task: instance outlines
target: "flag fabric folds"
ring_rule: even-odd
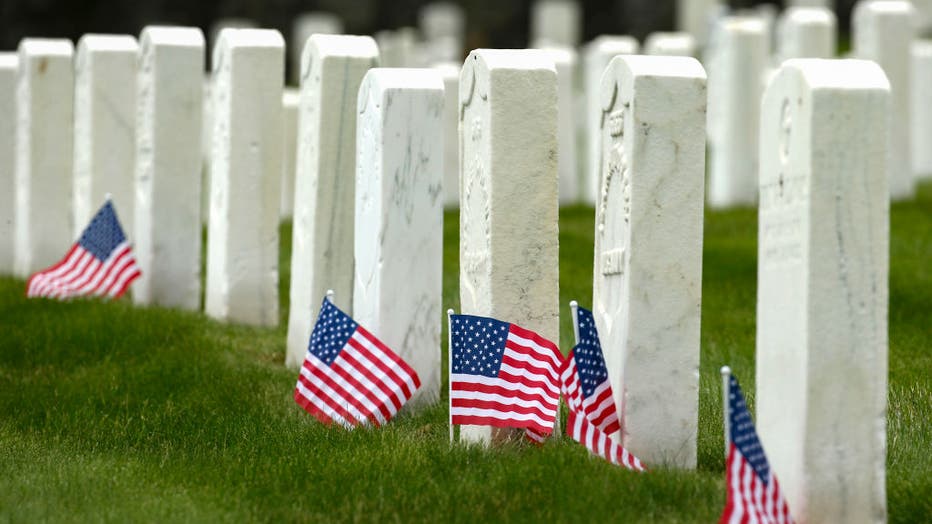
[[[310,339],[307,355],[299,374],[293,398],[301,407],[321,421],[328,424],[335,422],[347,428],[352,428],[361,424],[379,426],[390,420],[411,397],[420,385],[419,377],[409,365],[377,338],[325,298]]]
[[[131,283],[141,275],[130,245],[119,222],[112,202],[108,200],[95,215],[78,240],[60,262],[31,276],[27,282],[26,295],[30,297],[45,297],[61,299],[82,296],[103,296],[116,299],[126,291]]]
[[[758,437],[741,389],[736,378],[731,375],[728,387],[728,403],[726,407],[730,430],[728,435],[729,441],[726,469],[727,500],[725,508],[720,523],[759,523],[764,524],[793,522],[789,509],[779,487],[777,480],[770,467]]]
[[[471,424],[529,429],[541,435],[550,435],[553,431],[560,394],[559,373],[563,357],[554,343],[531,331],[512,324],[489,318],[465,315],[452,315],[451,320],[451,420],[453,424]]]
[[[638,459],[619,444],[611,440],[607,434],[597,428],[585,414],[571,410],[568,417],[566,427],[566,434],[585,447],[592,453],[599,456],[615,465],[622,466],[632,470],[643,472],[645,468]]]
[[[601,431],[609,435],[621,429],[606,366],[592,312],[580,306],[577,310],[579,341],[567,357],[561,373],[562,392],[571,411],[581,412]]]

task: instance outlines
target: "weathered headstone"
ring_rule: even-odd
[[[677,0],[677,29],[690,34],[694,36],[699,46],[704,46],[710,37],[711,17],[722,9],[724,3],[720,0]]]
[[[135,164],[135,252],[142,275],[134,284],[133,297],[136,304],[152,304],[194,310],[200,309],[201,281],[201,175],[202,105],[204,86],[204,37],[198,28],[149,26],[140,35],[140,53],[137,83],[137,123]]]
[[[728,17],[717,28],[714,67],[710,68],[708,81],[709,95],[709,126],[710,156],[708,198],[710,206],[719,208],[740,205],[753,205],[757,198],[758,140],[759,116],[763,77],[769,56],[766,30],[758,18]]]
[[[535,331],[553,341],[558,341],[558,248],[557,107],[557,79],[554,65],[544,52],[536,50],[499,50],[479,49],[471,52],[464,64],[460,79],[461,204],[460,209],[460,292],[462,313],[496,317]],[[461,439],[488,443],[499,435],[506,434],[484,426],[462,426]]]
[[[879,1],[861,1],[856,5],[852,18],[852,47],[857,58],[877,62],[883,69],[890,83],[891,91],[891,114],[889,143],[888,174],[890,197],[895,200],[910,198],[916,193],[911,164],[911,125],[910,104],[911,74],[911,46],[914,34],[913,27],[915,13],[910,2],[903,0],[883,0]]]
[[[639,46],[637,40],[630,36],[622,36],[602,35],[587,44],[584,53],[585,108],[586,128],[585,136],[586,152],[586,160],[581,182],[580,197],[583,203],[594,207],[599,197],[599,183],[601,144],[601,107],[600,102],[601,78],[610,61],[616,56],[636,54]]]
[[[0,52],[0,115],[10,115],[9,117],[0,119],[0,187],[6,188],[0,194],[0,275],[12,274],[14,263],[14,229],[15,195],[16,121],[17,78],[19,63],[18,55],[14,52]]]
[[[72,235],[73,116],[73,45],[69,40],[25,38],[19,44],[19,69],[16,98],[15,206],[14,227],[15,234],[14,257],[14,273],[23,278],[54,263],[64,254],[75,239]]]
[[[421,8],[418,14],[420,30],[426,42],[426,47],[428,63],[432,65],[439,62],[461,62],[465,38],[466,17],[463,9],[455,2],[440,1],[428,4]]]
[[[455,63],[440,63],[433,67],[440,74],[444,84],[443,129],[444,152],[443,157],[443,205],[447,208],[458,208],[459,204],[459,141],[458,136],[459,114],[459,97],[458,99],[460,65]]]
[[[767,90],[762,104],[758,266],[756,388],[757,430],[796,522],[885,522],[885,494],[889,213],[886,168],[889,86],[880,67],[867,61],[801,59],[786,61]]]
[[[443,203],[442,199],[443,131],[442,112],[444,103],[443,84],[439,72],[429,69],[376,68],[368,71],[359,89],[356,152],[355,227],[355,277],[353,287],[353,316],[415,369],[422,384],[409,401],[409,405],[419,406],[439,401],[441,380],[441,355],[440,351],[443,248]]]
[[[656,32],[650,34],[645,41],[644,48],[644,54],[651,55],[680,56],[684,56],[695,57],[697,52],[696,40],[692,34],[681,32]]]
[[[546,46],[541,49],[554,62],[557,74],[558,96],[558,124],[557,128],[558,144],[559,204],[564,205],[571,205],[580,201],[581,178],[578,169],[576,149],[577,143],[577,130],[575,105],[576,101],[577,53],[573,48],[562,46]]]
[[[421,65],[421,58],[416,29],[409,27],[403,27],[396,30],[385,30],[377,32],[375,36],[380,54],[380,64],[384,67],[417,67]]]
[[[613,59],[602,80],[601,107],[601,200],[596,207],[596,224],[593,293],[594,313],[623,431],[619,437],[627,449],[647,463],[682,468],[695,468],[698,415],[703,207],[704,197],[706,74],[699,62],[689,57],[620,56]]]
[[[298,122],[298,146],[296,170],[289,314],[286,365],[299,368],[303,361],[320,302],[328,289],[334,290],[337,302],[344,311],[352,313],[354,244],[355,160],[357,95],[360,83],[367,70],[378,65],[379,53],[376,44],[369,36],[319,35],[310,36],[304,52]]]
[[[282,172],[280,206],[280,219],[289,220],[293,217],[295,176],[296,170],[298,115],[298,108],[300,97],[299,90],[286,88],[282,94],[283,146]]]
[[[220,34],[213,52],[213,85],[214,123],[211,170],[211,201],[208,236],[205,312],[212,318],[251,325],[276,326],[279,321],[278,293],[279,223],[283,150],[282,100],[284,72],[284,40],[278,31],[266,29],[225,29]]]
[[[574,47],[578,46],[580,42],[581,24],[581,8],[575,0],[536,0],[532,6],[531,17],[531,36],[530,40],[535,47],[550,45]]]
[[[124,231],[133,232],[134,186],[133,180],[135,137],[137,56],[139,47],[134,36],[125,35],[107,35],[85,34],[78,42],[75,63],[74,152],[73,237],[79,236],[109,194],[118,212]]]
[[[791,7],[781,15],[778,25],[777,57],[779,61],[795,58],[831,58],[835,56],[837,43],[837,23],[835,14],[829,9],[817,7]]]
[[[932,40],[917,40],[912,47],[912,67],[913,68],[911,98],[912,146],[912,163],[913,173],[917,181],[932,177],[932,102],[932,44]]]
[[[317,11],[301,13],[293,22],[289,54],[291,67],[290,74],[292,85],[298,85],[300,78],[302,53],[308,38],[314,34],[344,34],[344,24],[340,17],[332,13]]]

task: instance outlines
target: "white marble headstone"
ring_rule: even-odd
[[[760,103],[765,70],[769,60],[767,32],[763,22],[758,17],[727,17],[718,26],[716,35],[714,66],[709,69],[708,87],[709,91],[709,106],[708,129],[710,146],[709,183],[707,198],[710,206],[720,208],[741,205],[753,205],[757,200],[758,138]]]
[[[17,82],[19,59],[16,52],[0,52],[0,115],[11,115],[11,117],[0,119],[0,188],[4,188],[0,193],[0,275],[12,274],[14,263],[14,231],[15,197],[16,116]]]
[[[706,73],[698,61],[690,57],[620,56],[613,59],[602,80],[601,105],[601,198],[596,207],[596,225],[593,292],[594,313],[622,427],[620,439],[627,449],[649,464],[695,468],[698,416],[703,208],[704,196]]]
[[[365,75],[359,90],[357,124],[355,214],[355,275],[353,287],[353,318],[384,342],[417,372],[421,385],[409,401],[409,406],[421,406],[439,401],[441,380],[440,338],[442,317],[443,220],[442,170],[443,162],[443,84],[439,71],[428,69],[374,68]]]
[[[854,56],[860,59],[876,61],[883,69],[891,85],[891,122],[889,128],[889,162],[888,171],[890,196],[894,201],[914,197],[915,187],[911,164],[911,116],[910,111],[911,67],[911,47],[914,36],[913,26],[916,13],[908,0],[897,0],[861,1],[855,6],[852,16],[852,46]]]
[[[583,203],[594,206],[598,200],[600,168],[601,120],[600,89],[602,76],[610,61],[617,55],[629,55],[638,53],[639,45],[635,37],[627,36],[602,35],[589,42],[584,49],[584,85],[586,103],[585,108],[586,129],[585,134],[586,159],[581,179],[580,198]]]
[[[290,77],[293,85],[299,85],[301,70],[301,59],[303,50],[308,38],[314,34],[344,34],[344,25],[342,19],[335,14],[321,11],[312,11],[300,14],[295,20],[292,26],[289,55],[291,68]]]
[[[207,315],[220,320],[253,325],[276,326],[279,321],[278,293],[279,223],[283,150],[282,100],[284,72],[284,40],[278,30],[260,29],[223,29],[213,51],[214,83],[212,93],[214,108],[210,214],[208,227],[207,271],[205,310]]]
[[[559,201],[561,205],[571,205],[580,202],[581,177],[579,173],[577,159],[577,121],[576,103],[577,53],[573,48],[564,46],[545,46],[541,50],[546,53],[554,63],[557,71],[558,93],[558,123],[557,127],[558,147]]]
[[[697,55],[697,44],[694,36],[688,33],[682,32],[656,32],[650,34],[645,41],[644,48],[644,54],[649,55],[678,56],[684,56],[693,57]]]
[[[554,342],[558,342],[558,296],[559,284],[558,261],[557,79],[554,63],[544,52],[537,50],[502,50],[476,49],[467,57],[460,75],[460,130],[461,172],[460,199],[460,292],[462,313],[494,317],[533,330]],[[502,433],[485,426],[462,426],[462,440],[488,443]]]
[[[317,34],[310,37],[304,51],[298,121],[298,146],[296,170],[289,313],[286,360],[288,367],[299,367],[303,362],[319,305],[328,289],[334,290],[336,302],[342,310],[352,315],[353,277],[355,166],[357,95],[362,78],[369,69],[378,65],[379,52],[374,40],[366,36],[328,35]]]
[[[137,93],[134,226],[135,230],[135,252],[142,274],[134,285],[133,298],[137,304],[151,304],[194,310],[200,309],[202,228],[201,215],[202,126],[204,81],[204,38],[200,28],[149,26],[141,32]]]
[[[15,206],[14,229],[15,233],[14,270],[17,276],[24,278],[53,264],[66,254],[74,240],[72,224],[73,134],[73,46],[70,40],[25,38],[19,44],[19,69],[16,98]]]
[[[293,217],[295,173],[297,151],[298,109],[300,94],[298,89],[285,88],[282,96],[283,116],[283,151],[280,209],[280,219],[289,220]]]
[[[912,163],[913,173],[917,181],[932,177],[932,102],[932,46],[932,40],[918,40],[913,43],[912,50],[912,69],[913,67],[911,98],[912,148]]]
[[[837,22],[835,14],[830,9],[817,7],[791,7],[783,12],[778,23],[777,58],[779,62],[793,58],[831,58],[835,56],[837,44]]]
[[[465,39],[466,16],[464,10],[457,3],[445,1],[438,1],[426,5],[420,9],[418,14],[420,30],[425,41],[428,62],[432,65],[439,62],[461,62]]]
[[[459,114],[459,100],[458,95],[461,64],[448,62],[435,65],[434,69],[440,74],[444,84],[443,129],[444,150],[443,159],[443,202],[445,208],[458,208],[459,204],[459,140],[458,136]]]
[[[380,31],[375,34],[380,56],[380,66],[385,67],[418,67],[422,65],[421,61],[422,57],[416,29],[409,27],[403,27],[396,30],[386,30]]]
[[[134,183],[133,176],[135,147],[136,77],[139,46],[134,36],[85,34],[78,43],[75,61],[74,153],[73,236],[78,237],[105,200],[106,195],[110,194],[124,230],[129,233],[131,243],[134,220]]]
[[[756,428],[796,522],[885,522],[885,489],[888,329],[889,205],[885,172],[890,91],[882,70],[874,63],[857,60],[796,59],[785,62],[764,95],[762,108],[757,301]]]
[[[718,13],[727,2],[723,2],[720,0],[677,0],[676,9],[678,30],[693,35],[696,41],[699,46],[704,46],[709,39],[710,21],[714,13]]]
[[[549,45],[575,47],[579,45],[582,26],[581,8],[577,0],[535,0],[532,6],[531,15],[530,41],[534,43],[535,47]]]

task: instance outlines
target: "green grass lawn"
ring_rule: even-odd
[[[296,406],[291,397],[297,373],[283,368],[285,329],[257,329],[222,325],[199,315],[153,308],[138,309],[125,299],[116,303],[25,300],[22,280],[0,279],[0,521],[292,521],[500,521],[628,521],[715,522],[724,504],[724,491],[719,366],[730,363],[748,392],[753,392],[756,255],[756,212],[749,210],[706,214],[703,272],[702,349],[698,472],[654,470],[641,476],[603,463],[569,440],[553,441],[541,448],[514,444],[495,450],[448,446],[445,404],[400,419],[379,430],[346,431],[320,425]],[[890,379],[888,427],[888,494],[890,519],[900,523],[932,520],[932,185],[926,184],[917,201],[892,207],[890,302]],[[574,208],[561,212],[561,304],[575,298],[585,305],[591,301],[592,209]],[[457,215],[446,214],[444,306],[458,308]],[[287,319],[287,284],[291,228],[284,226],[282,240],[282,320]],[[561,348],[568,350],[573,335],[566,306],[561,315]]]

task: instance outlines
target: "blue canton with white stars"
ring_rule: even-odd
[[[585,398],[591,397],[598,386],[608,379],[608,373],[592,312],[579,306],[578,311],[579,342],[574,348],[574,356],[582,392]]]
[[[497,377],[501,366],[510,324],[489,318],[465,315],[453,315],[451,319],[452,363],[452,372],[456,374],[466,374],[481,375],[489,377]]]
[[[108,200],[93,218],[79,240],[79,244],[96,258],[103,261],[107,259],[118,245],[124,242],[126,238],[117,218],[112,203]]]
[[[329,366],[337,357],[346,345],[359,325],[350,317],[335,306],[329,300],[324,298],[318,318],[312,333],[309,345],[309,352]]]
[[[729,395],[730,429],[730,437],[732,441],[765,485],[769,484],[769,465],[758,437],[741,389],[736,378],[733,375],[730,379]]]

